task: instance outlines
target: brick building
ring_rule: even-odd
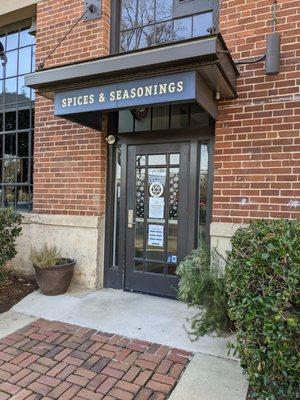
[[[229,248],[230,238],[238,226],[256,218],[299,218],[300,92],[300,7],[297,1],[280,0],[275,8],[272,0],[205,0],[108,0],[89,2],[96,7],[89,8],[82,0],[23,0],[18,2],[0,2],[0,39],[5,49],[8,64],[0,70],[1,165],[0,188],[2,206],[12,206],[26,215],[18,256],[14,261],[15,269],[30,273],[29,253],[31,246],[37,247],[46,242],[57,245],[64,254],[77,259],[75,282],[90,287],[110,287],[174,297],[176,284],[175,271],[179,261],[203,241],[224,252]],[[280,52],[273,46],[266,57],[268,36],[274,32],[281,38]],[[276,72],[276,61],[280,56],[280,69]]]

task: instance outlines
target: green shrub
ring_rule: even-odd
[[[52,267],[56,265],[60,264],[64,261],[59,251],[56,246],[52,246],[48,247],[47,243],[39,250],[33,249],[31,251],[30,259],[33,265],[41,269],[44,268]]]
[[[299,279],[300,257],[300,221],[280,220],[264,221],[254,221],[248,227],[239,229],[232,239],[232,250],[229,255],[226,272],[227,280],[227,289],[229,297],[229,314],[235,322],[238,332],[237,345],[233,346],[240,356],[242,365],[247,374],[250,385],[253,389],[252,397],[269,400],[294,400],[300,397],[299,386],[300,367],[299,358]]]
[[[190,336],[194,341],[201,336],[215,332],[219,336],[232,329],[232,324],[228,315],[227,306],[228,299],[226,294],[225,279],[217,262],[216,257],[213,257],[213,262],[211,262],[210,252],[206,245],[194,251],[184,260],[181,263],[177,269],[177,273],[179,277],[179,287],[178,298],[192,307],[198,308],[198,313],[190,320],[191,326]]]
[[[21,233],[22,227],[21,229],[22,216],[14,212],[10,209],[4,209],[0,208],[0,278],[3,273],[3,269],[7,262],[13,258],[16,254],[16,239]]]

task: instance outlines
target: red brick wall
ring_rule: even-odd
[[[254,218],[300,218],[300,212],[300,62],[300,24],[299,1],[279,0],[278,29],[282,36],[281,73],[276,76],[266,76],[264,62],[240,67],[241,74],[238,80],[238,92],[239,96],[237,100],[220,102],[220,113],[216,128],[214,200],[213,205],[213,221],[218,222],[245,223]],[[274,0],[223,0],[221,12],[221,31],[235,60],[257,57],[265,53],[266,35],[272,31],[270,23],[272,18],[271,7]]]
[[[35,128],[34,202],[34,211],[40,213],[83,215],[103,215],[105,210],[106,164],[106,143],[104,139],[104,134],[53,116],[53,102],[37,95],[36,105]],[[67,38],[46,63],[46,68],[107,55],[109,51],[109,21],[110,5],[108,0],[103,0],[103,18],[92,21],[82,21]],[[83,0],[45,0],[38,3],[37,16],[37,37],[36,60],[38,66],[83,12]]]
[[[297,1],[279,0],[278,31],[282,33],[282,50],[281,73],[273,77],[265,76],[264,63],[240,67],[241,73],[238,83],[239,99],[232,101],[220,102],[220,115],[216,127],[215,172],[213,221],[238,223],[247,222],[251,218],[295,218],[300,216],[297,203],[300,199],[299,177],[300,131],[300,96],[299,89],[300,27],[299,6]],[[41,213],[58,213],[88,215],[103,215],[105,207],[106,148],[103,134],[53,117],[52,102],[38,96],[36,105],[35,158],[34,181],[34,211]],[[265,52],[266,34],[271,32],[270,22],[272,17],[271,8],[273,0],[221,0],[221,31],[235,59],[257,57]],[[80,23],[46,63],[46,68],[106,55],[109,51],[109,0],[103,0],[103,19]],[[82,13],[83,0],[45,0],[38,3],[37,26],[37,65],[41,62]]]

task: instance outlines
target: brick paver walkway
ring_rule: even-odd
[[[39,320],[8,336],[0,341],[0,400],[12,399],[19,400],[23,399],[30,400],[38,399],[111,400],[158,400],[167,399],[179,380],[192,355],[191,353],[139,340],[132,340],[121,336],[103,333],[90,329],[58,322]]]

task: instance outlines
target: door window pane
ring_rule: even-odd
[[[174,154],[170,154],[170,163],[171,165],[175,165],[180,163],[180,154],[178,153]]]
[[[141,166],[145,166],[146,160],[146,156],[144,155],[138,155],[136,158],[136,166],[140,167]]]
[[[143,258],[144,256],[144,221],[140,221],[140,219],[138,218],[136,219],[135,234],[135,258]]]
[[[176,265],[168,265],[168,275],[174,276],[176,275],[176,271],[177,267]]]
[[[140,218],[143,219],[144,217],[144,210],[145,194],[145,169],[137,169],[136,174],[136,218]]]
[[[155,155],[149,155],[148,158],[148,164],[151,165],[166,165],[167,159],[166,154],[159,154]]]
[[[178,223],[177,221],[169,220],[169,224],[168,241],[168,260],[166,261],[170,262],[177,263],[177,251],[178,231]]]
[[[138,272],[143,272],[144,268],[144,266],[143,262],[135,262],[135,271]]]
[[[165,239],[164,241],[165,226],[163,225],[151,223],[152,224],[148,224],[147,235],[147,257],[146,255],[147,260],[163,261],[164,263],[165,259]]]
[[[146,271],[150,273],[163,274],[164,272],[164,265],[156,263],[146,263]]]
[[[178,216],[179,194],[179,168],[170,168],[169,187],[169,219],[172,220],[178,220]]]
[[[165,189],[166,177],[166,168],[158,168],[154,169],[152,168],[148,170],[148,177],[149,189],[152,183],[157,183],[161,185],[163,190]]]

